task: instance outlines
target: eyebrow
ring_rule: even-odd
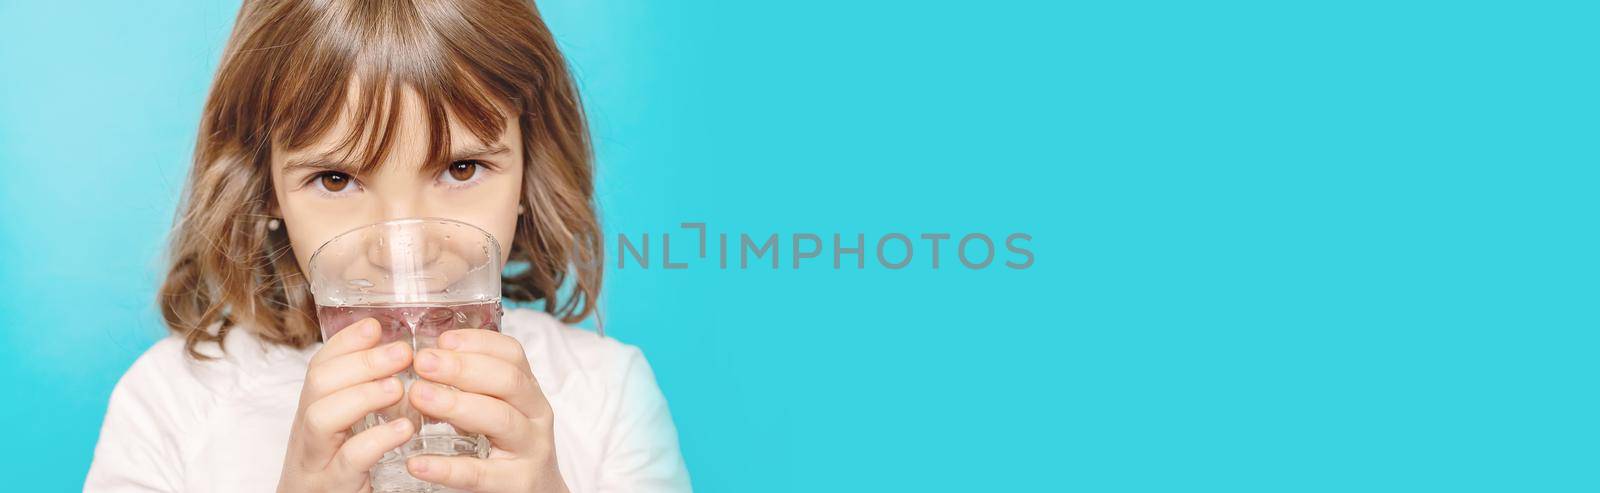
[[[337,151],[288,158],[282,172],[286,174],[297,169],[314,169],[340,172],[348,174],[354,174],[358,171],[357,166],[336,159]],[[452,151],[450,158],[451,162],[462,160],[488,157],[498,155],[506,152],[510,149],[501,143],[485,144],[479,143]],[[424,165],[424,169],[432,167]]]
[[[477,144],[453,151],[450,160],[454,161],[492,156],[507,152],[509,148],[499,143],[493,143],[491,144]]]

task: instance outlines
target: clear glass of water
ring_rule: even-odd
[[[309,263],[309,277],[324,341],[359,320],[372,316],[381,323],[382,344],[406,340],[415,350],[435,347],[438,336],[448,330],[469,329],[499,330],[501,315],[501,249],[492,235],[472,225],[447,219],[424,218],[395,220],[369,225],[340,234],[317,249]],[[447,423],[420,414],[405,400],[367,416],[352,428],[353,434],[404,416],[419,427],[410,441],[387,453],[370,474],[374,493],[427,492],[447,490],[411,477],[404,468],[405,459],[417,455],[433,455],[486,457],[491,448],[482,434],[461,434]],[[408,391],[416,376],[410,367],[398,376]]]

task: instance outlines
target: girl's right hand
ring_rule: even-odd
[[[315,354],[309,365],[291,432],[278,488],[278,492],[354,492],[370,490],[368,471],[389,451],[410,439],[414,424],[403,418],[351,435],[350,428],[367,414],[397,403],[404,395],[400,381],[393,376],[408,367],[412,358],[411,348],[402,340],[374,348],[380,339],[380,327],[376,320],[367,318],[340,330]]]

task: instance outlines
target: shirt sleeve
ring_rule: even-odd
[[[168,492],[181,490],[182,464],[178,441],[180,431],[188,428],[182,421],[184,403],[188,401],[175,384],[183,377],[181,363],[173,364],[170,345],[173,341],[169,339],[160,343],[138,359],[123,376],[113,390],[84,487],[84,492]]]
[[[691,488],[688,472],[680,452],[677,433],[664,396],[658,386],[650,366],[639,349],[629,346],[621,374],[621,390],[615,423],[606,446],[598,492],[690,492]]]

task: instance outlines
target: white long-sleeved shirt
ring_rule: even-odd
[[[242,326],[226,335],[226,353],[217,350],[217,344],[202,344],[200,351],[220,358],[201,362],[186,355],[183,338],[172,336],[157,343],[133,364],[113,391],[85,487],[92,492],[232,492],[275,491],[308,362],[320,345],[300,350],[263,342]],[[519,308],[505,310],[501,331],[518,339],[554,413],[554,438],[559,470],[571,492],[690,491],[689,480],[667,404],[642,353],[635,347],[566,325],[539,311]]]

